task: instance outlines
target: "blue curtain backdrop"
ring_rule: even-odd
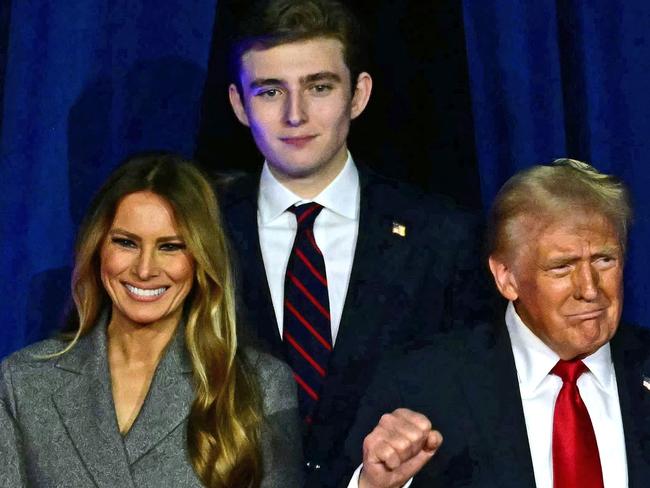
[[[216,9],[216,0],[97,0],[78,2],[43,0],[4,0],[0,74],[4,73],[0,125],[0,234],[2,238],[0,265],[0,357],[28,343],[46,336],[60,324],[64,306],[69,302],[69,282],[73,240],[78,223],[94,191],[121,158],[135,151],[164,148],[192,156],[199,122],[199,112]]]
[[[216,0],[88,0],[80,3],[45,0],[5,0],[0,6],[0,288],[0,358],[15,349],[46,336],[60,324],[64,307],[68,304],[72,242],[81,217],[94,191],[121,158],[137,150],[168,149],[191,155],[195,152],[202,101],[210,87],[204,87],[213,40],[217,5]],[[632,188],[637,212],[626,273],[626,318],[650,326],[648,250],[650,244],[649,193],[650,133],[650,3],[645,0],[546,0],[464,0],[457,21],[465,36],[459,49],[447,46],[443,53],[466,57],[449,61],[455,67],[467,65],[471,113],[452,120],[468,120],[479,168],[483,204],[488,205],[501,183],[519,168],[565,156],[591,161],[600,169],[620,175]],[[373,20],[375,40],[404,31],[390,27],[399,20],[394,2],[373,0],[371,13],[392,12],[390,18]],[[426,70],[432,59],[444,60],[436,43],[426,44],[409,30],[402,41],[418,43],[419,65],[410,71],[435,80]],[[400,111],[385,94],[379,110],[368,112],[381,125],[392,128],[395,122],[381,118]],[[420,90],[409,99],[435,111],[442,103],[426,103],[427,90]],[[433,179],[445,164],[433,155],[427,160]],[[390,85],[399,72],[383,77],[380,71],[373,73],[379,84]],[[405,1],[413,11],[421,4]],[[409,103],[402,93],[396,103]],[[449,37],[440,36],[439,43],[449,42]],[[453,7],[458,0],[446,0]]]
[[[566,156],[590,162],[603,171],[618,175],[631,187],[635,208],[635,222],[631,235],[626,272],[624,319],[650,327],[650,217],[650,9],[650,3],[645,0],[568,0],[546,1],[524,0],[464,0],[464,20],[476,142],[483,202],[489,204],[500,186],[514,171],[535,164]]]

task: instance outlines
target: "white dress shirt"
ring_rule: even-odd
[[[265,162],[262,170],[259,189],[257,220],[261,250],[269,288],[280,335],[283,333],[283,320],[284,284],[286,269],[295,237],[297,226],[295,215],[286,210],[291,206],[313,201],[324,207],[314,223],[314,237],[323,255],[327,275],[332,337],[333,344],[337,335],[350,277],[358,233],[360,196],[359,178],[357,169],[348,151],[348,158],[342,170],[330,184],[318,195],[311,200],[302,199],[281,184],[273,175]]]
[[[553,488],[552,442],[553,420],[555,402],[563,383],[558,376],[549,374],[560,358],[525,325],[510,302],[506,311],[506,323],[512,346],[533,466],[536,488]],[[615,373],[611,358],[610,347],[608,343],[582,361],[590,369],[578,378],[577,385],[592,422],[600,456],[604,488],[622,488],[628,486],[626,448]],[[353,475],[347,488],[358,488],[361,465]],[[411,478],[404,487],[410,486]]]
[[[549,373],[559,359],[558,355],[539,339],[522,321],[511,302],[506,310],[506,323],[512,346],[519,384],[536,484],[537,488],[553,488],[552,443],[553,419],[555,402],[562,385],[562,379]],[[599,452],[605,488],[628,487],[626,449],[615,372],[611,358],[610,347],[608,343],[582,361],[590,369],[578,378],[577,385],[592,422]]]

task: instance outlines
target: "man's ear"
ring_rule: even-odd
[[[511,266],[501,259],[491,255],[489,258],[489,266],[497,287],[502,296],[511,301],[518,299],[518,285]]]
[[[351,102],[351,119],[354,119],[360,115],[368,104],[372,89],[372,77],[366,72],[361,72],[357,78],[355,88]]]
[[[235,84],[230,84],[228,89],[228,93],[231,106],[236,116],[241,123],[246,126],[249,126],[248,116],[247,116],[239,91]]]

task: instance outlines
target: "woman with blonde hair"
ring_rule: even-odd
[[[76,311],[76,325],[70,336],[40,342],[12,355],[1,364],[0,387],[0,486],[210,487],[298,487],[301,483],[300,438],[293,381],[289,369],[282,362],[252,349],[237,346],[234,289],[229,252],[216,199],[207,180],[194,165],[173,154],[158,154],[133,157],[113,173],[95,198],[78,235],[72,290]]]

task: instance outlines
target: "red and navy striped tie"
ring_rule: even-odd
[[[311,423],[311,416],[318,401],[322,384],[326,376],[329,356],[332,350],[332,345],[327,280],[323,256],[314,239],[313,224],[323,207],[314,202],[287,209],[296,215],[297,223],[297,230],[285,277],[283,338],[287,354],[287,360],[293,371],[294,377],[298,385],[299,406],[301,415],[307,423]]]

